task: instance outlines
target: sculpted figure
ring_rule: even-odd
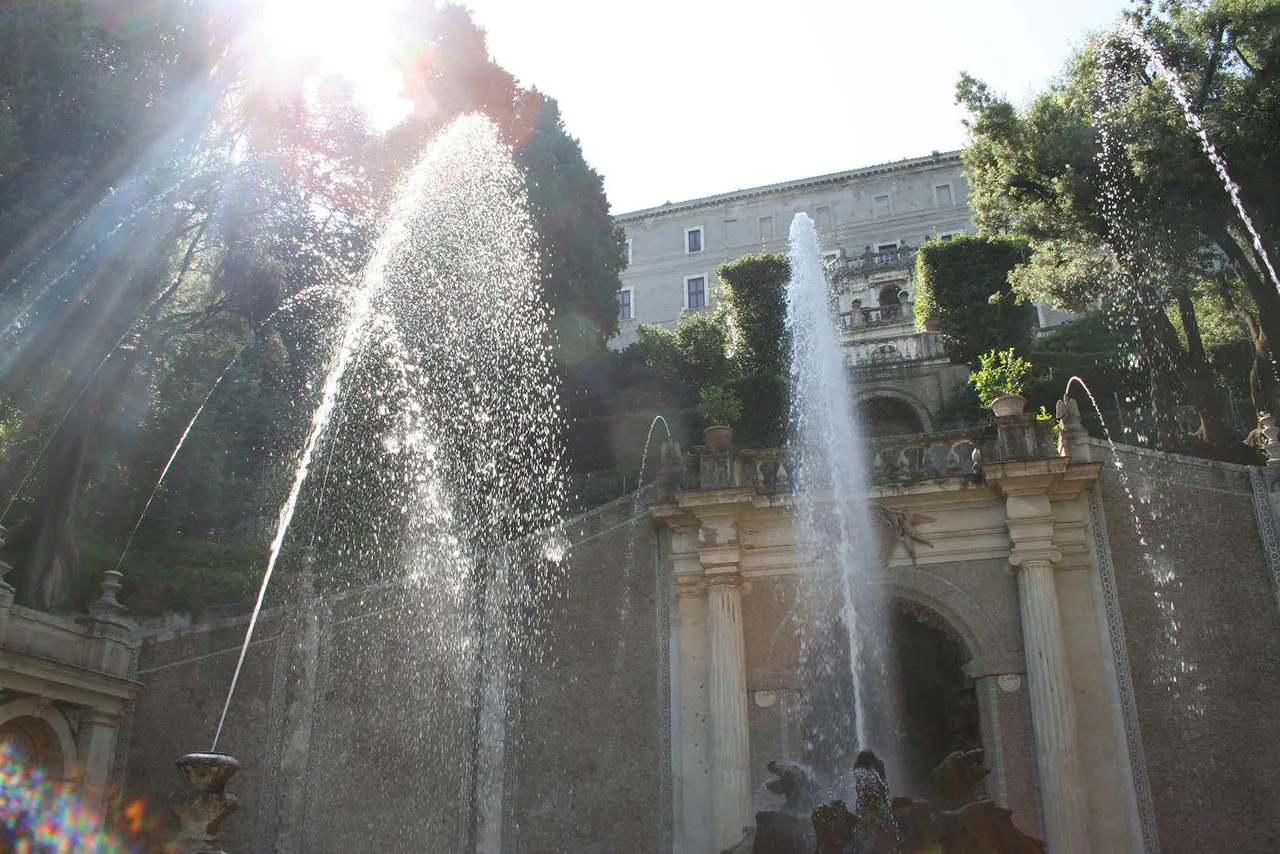
[[[872,519],[878,528],[881,551],[882,564],[887,565],[898,542],[902,541],[914,565],[916,559],[916,544],[920,543],[933,548],[933,542],[919,531],[919,526],[935,522],[936,518],[879,505],[872,505]]]

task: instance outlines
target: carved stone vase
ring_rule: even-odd
[[[704,441],[707,446],[724,446],[732,444],[734,434],[732,428],[724,425],[709,426],[704,431]]]
[[[991,407],[996,417],[1004,417],[1023,414],[1026,404],[1026,398],[1020,395],[1002,395],[992,400]]]
[[[173,794],[170,799],[171,808],[178,818],[180,826],[176,850],[182,854],[224,854],[217,845],[219,838],[216,834],[220,824],[238,808],[236,796],[225,792],[226,783],[241,769],[240,763],[231,755],[212,753],[193,753],[185,756],[176,763],[188,787]]]

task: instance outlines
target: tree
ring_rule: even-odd
[[[745,255],[720,265],[715,271],[723,286],[720,299],[727,308],[729,320],[737,334],[736,356],[741,374],[764,374],[781,377],[787,375],[789,369],[790,341],[786,326],[786,286],[789,279],[789,262],[785,254],[761,252],[757,255]]]
[[[970,142],[964,156],[970,167],[976,220],[985,233],[1008,233],[1026,238],[1036,253],[1010,276],[1015,289],[1028,296],[1076,310],[1100,298],[1127,317],[1145,355],[1161,442],[1167,447],[1183,447],[1173,420],[1172,407],[1180,394],[1195,406],[1202,420],[1198,436],[1221,454],[1236,441],[1225,419],[1222,390],[1200,336],[1197,300],[1230,296],[1238,306],[1258,307],[1259,330],[1272,294],[1249,285],[1247,293],[1230,289],[1230,281],[1245,282],[1257,272],[1235,237],[1232,207],[1211,165],[1199,150],[1165,79],[1148,75],[1142,53],[1099,37],[1074,56],[1062,78],[1020,111],[972,77],[962,75],[956,97],[969,111]],[[1224,265],[1229,273],[1224,279],[1213,271]],[[1260,397],[1259,408],[1271,406]]]
[[[972,364],[985,352],[1012,348],[1025,354],[1030,346],[1035,322],[1035,308],[1015,294],[1009,282],[1009,273],[1028,260],[1030,250],[1025,241],[1011,237],[960,235],[946,241],[931,241],[920,247],[916,261],[915,309],[918,326],[931,316],[939,319],[945,351],[956,364]]]

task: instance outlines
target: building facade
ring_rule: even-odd
[[[711,310],[720,284],[714,271],[722,263],[756,251],[786,252],[791,219],[803,211],[815,222],[829,275],[838,295],[839,315],[846,355],[868,427],[876,435],[919,433],[936,428],[938,412],[958,394],[969,371],[949,362],[938,334],[918,331],[913,312],[916,251],[923,243],[974,231],[964,164],[957,150],[854,170],[738,191],[621,214],[615,219],[626,229],[628,262],[619,296],[620,331],[610,344],[619,349],[636,342],[640,324],[674,326],[683,312]],[[1036,315],[1042,331],[1070,317],[1040,304]]]
[[[611,343],[620,349],[635,341],[640,323],[673,325],[684,310],[702,310],[714,304],[718,284],[714,269],[721,263],[751,252],[786,250],[789,225],[795,214],[805,212],[813,219],[822,238],[824,254],[845,273],[841,312],[848,313],[857,299],[866,310],[881,306],[883,300],[898,306],[898,288],[908,290],[915,249],[928,240],[973,230],[960,152],[951,152],[696,199],[618,215],[615,220],[626,230],[628,259],[620,300],[620,333]]]

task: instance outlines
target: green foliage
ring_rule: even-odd
[[[7,364],[0,382],[0,457],[9,487],[17,483],[116,341],[128,343],[108,364],[86,468],[77,483],[59,484],[57,460],[43,459],[9,521],[41,524],[34,499],[64,488],[79,495],[73,524],[87,578],[115,560],[176,443],[218,376],[227,371],[152,504],[125,565],[125,597],[136,610],[201,606],[242,598],[246,580],[262,572],[262,521],[274,519],[305,431],[341,313],[340,289],[357,281],[392,190],[434,133],[460,112],[487,111],[512,145],[528,191],[544,292],[556,314],[557,358],[569,383],[590,383],[592,361],[605,358],[604,339],[616,329],[616,295],[625,244],[609,213],[601,179],[565,128],[555,100],[521,86],[489,57],[483,34],[461,5],[412,2],[401,11],[404,87],[420,109],[385,137],[372,131],[348,81],[330,77],[307,91],[282,84],[291,72],[273,64],[269,77],[232,45],[247,29],[255,5],[208,0],[139,4],[126,15],[84,0],[13,0],[0,13],[0,298],[0,318],[7,324],[23,309],[21,341],[2,341]],[[345,573],[382,572],[377,555],[393,553],[402,521],[363,510],[385,504],[383,476],[354,458],[376,459],[391,424],[371,416],[346,421],[326,468],[345,495],[308,513]],[[706,355],[711,380],[724,379],[715,352],[689,329],[685,348]],[[362,365],[370,382],[381,382],[377,358]],[[653,396],[680,394],[654,385]]]
[[[742,401],[742,414],[735,428],[735,441],[740,445],[759,447],[776,447],[785,443],[789,412],[789,394],[787,382],[779,375],[766,373],[748,375],[725,383],[724,388]]]
[[[719,386],[709,386],[701,389],[697,411],[708,426],[732,426],[738,422],[742,414],[742,402],[734,393]]]
[[[716,273],[724,287],[719,298],[727,308],[731,324],[737,332],[737,347],[735,355],[739,370],[746,374],[770,374],[782,376],[788,372],[789,338],[785,325],[786,307],[786,286],[789,279],[789,264],[785,254],[761,252],[757,255],[745,255],[718,266]]]
[[[1025,241],[1007,237],[960,235],[948,241],[931,241],[922,246],[917,255],[915,310],[917,325],[922,329],[926,318],[938,318],[947,354],[955,364],[970,364],[986,351],[1011,348],[1024,353],[1029,347],[1035,322],[1035,308],[1016,296],[1009,282],[1009,273],[1029,258],[1030,250]]]
[[[730,376],[731,366],[728,354],[729,334],[722,313],[687,312],[679,319],[674,330],[655,325],[640,325],[636,346],[643,361],[650,370],[679,388],[687,400],[692,400],[704,386],[724,383]]]
[[[1099,301],[1130,315],[1163,447],[1195,452],[1176,432],[1170,411],[1180,400],[1193,404],[1202,418],[1197,437],[1218,456],[1238,441],[1224,420],[1223,387],[1240,388],[1247,373],[1257,409],[1280,404],[1280,382],[1275,378],[1270,342],[1280,340],[1280,295],[1262,272],[1256,254],[1215,171],[1188,125],[1166,79],[1149,73],[1142,53],[1100,35],[1087,42],[1046,90],[1020,109],[966,74],[957,86],[957,99],[969,112],[970,141],[965,151],[976,221],[985,233],[1007,233],[1027,239],[1036,253],[1010,277],[1017,292],[1077,311]],[[1229,163],[1270,255],[1275,256],[1280,230],[1271,202],[1280,186],[1280,74],[1280,17],[1269,3],[1205,0],[1191,3],[1140,3],[1129,16],[1178,73],[1208,132]],[[1253,359],[1247,370],[1248,349],[1237,342],[1214,354],[1201,325],[1212,321],[1209,296],[1250,325]],[[1104,151],[1095,123],[1102,116],[1114,146]],[[1234,373],[1222,383],[1220,371]]]
[[[1008,395],[1022,395],[1032,371],[1031,362],[1017,356],[1014,349],[1005,350],[993,350],[981,355],[979,368],[970,375],[969,381],[976,390],[983,405],[988,407],[998,397]]]

